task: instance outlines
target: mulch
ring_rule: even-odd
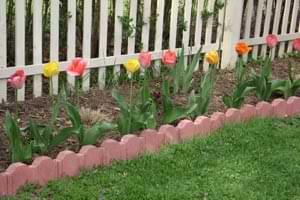
[[[118,115],[118,109],[111,95],[111,89],[103,90],[93,89],[86,93],[81,95],[79,103],[80,107],[89,108],[92,110],[97,110],[103,115],[102,118],[109,121],[112,121],[116,119]],[[46,123],[50,120],[51,104],[51,98],[46,96],[26,100],[25,102],[21,103],[20,122],[24,127],[28,121],[31,117],[34,121]],[[210,104],[207,115],[209,115],[216,111],[225,111],[226,108],[222,101],[222,96],[225,94],[230,94],[235,84],[234,71],[230,70],[219,70],[213,94],[213,98]],[[286,79],[288,76],[288,63],[291,62],[295,68],[295,73],[300,74],[300,58],[287,58],[285,59],[278,59],[273,62],[273,68],[272,79]],[[11,162],[9,152],[9,143],[2,126],[0,129],[0,172],[5,170]],[[80,147],[78,143],[74,138],[70,138],[64,143],[60,145],[47,154],[49,156],[53,158],[61,151],[67,149],[75,151],[78,151]],[[0,103],[0,124],[3,124],[6,111],[14,112],[15,107],[14,103]],[[151,88],[153,94],[159,99],[160,97],[160,81],[153,81]],[[129,84],[123,84],[117,87],[118,89],[127,99],[129,95]],[[203,73],[199,71],[200,72],[195,72],[193,88],[197,89]],[[118,139],[121,137],[118,133],[110,132],[103,138],[99,139],[98,146],[106,138],[113,138]],[[176,104],[185,104],[188,99],[184,96],[178,96],[174,98]],[[69,123],[63,111],[60,116],[60,120],[61,126],[67,126]],[[246,98],[246,103],[254,104],[258,102],[257,98],[253,94]],[[254,62],[249,64],[249,67],[257,68],[259,66]],[[158,118],[159,124],[161,119],[161,112],[160,110]],[[75,99],[71,97],[71,101],[75,101]]]

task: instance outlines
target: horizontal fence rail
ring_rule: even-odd
[[[280,42],[272,55],[279,57],[292,50],[292,40],[300,37],[300,0],[228,0],[226,5],[217,9],[219,1],[213,0],[196,0],[69,0],[65,1],[53,0],[0,0],[0,101],[7,101],[10,91],[7,80],[18,68],[23,68],[27,76],[26,87],[18,91],[18,100],[22,101],[27,98],[38,97],[49,92],[45,87],[49,87],[46,79],[42,76],[43,64],[53,60],[60,62],[60,71],[65,72],[67,66],[71,59],[77,56],[83,57],[89,63],[86,71],[87,77],[82,84],[82,89],[86,91],[95,86],[104,89],[108,75],[112,71],[115,77],[125,72],[120,67],[127,59],[137,58],[139,51],[152,51],[153,66],[158,69],[160,65],[160,59],[164,50],[169,49],[178,50],[184,46],[186,57],[193,55],[201,48],[203,53],[213,50],[222,50],[221,68],[231,68],[236,60],[234,45],[237,41],[242,40],[253,46],[252,58],[266,55],[268,50],[265,44],[265,36],[271,33],[277,34]],[[54,94],[58,94],[63,73],[53,78],[53,88]],[[66,80],[71,87],[75,85],[75,78],[66,74]],[[202,63],[199,68],[205,70],[208,64]],[[206,13],[212,13],[212,15],[203,15]],[[28,5],[30,1],[33,5]],[[96,80],[92,76],[97,76]]]

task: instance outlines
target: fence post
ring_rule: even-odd
[[[235,0],[231,0],[227,1],[227,9],[225,19],[225,26],[223,42],[222,61],[221,67],[222,69],[227,68],[232,68],[237,58],[234,48],[235,43],[239,41],[240,39],[241,26],[244,0],[234,1]]]

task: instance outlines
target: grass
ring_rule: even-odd
[[[83,172],[79,177],[69,178],[49,183],[46,187],[38,188],[31,186],[26,186],[15,199],[56,199],[60,200],[73,199],[99,199],[138,200],[149,199],[158,200],[162,199],[171,200],[176,199],[181,200],[214,199],[218,200],[225,199],[300,199],[300,118],[279,120],[275,119],[256,119],[248,123],[229,126],[206,138],[198,138],[182,144],[166,147],[158,154],[148,155],[136,160],[117,163],[110,167],[96,169],[92,171]]]

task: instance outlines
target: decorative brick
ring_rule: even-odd
[[[199,118],[198,116],[194,122],[196,129],[197,134],[200,135],[208,135],[210,133],[211,123],[210,118],[203,116],[199,116]]]
[[[216,112],[214,113],[213,113],[210,119],[211,121],[211,130],[212,132],[220,128],[224,125],[225,121],[225,114],[221,112]]]
[[[273,110],[273,114],[275,117],[284,118],[282,117],[287,117],[288,112],[288,108],[287,103],[284,99],[275,99],[274,101],[273,99],[271,106],[272,104]]]
[[[240,112],[240,110],[234,108],[230,108],[226,111],[225,115],[226,119],[225,117],[225,123],[236,123],[241,121]]]
[[[80,159],[74,152],[67,150],[59,153],[56,159],[56,160],[58,163],[58,175],[59,177],[68,176],[75,176],[79,174],[80,168]]]
[[[159,134],[163,134],[165,137],[165,143],[170,144],[176,144],[180,142],[179,128],[178,130],[178,128],[171,125],[165,125],[161,126],[159,130]]]
[[[33,170],[26,165],[22,163],[13,163],[7,168],[6,173],[8,176],[8,180],[7,178],[9,188],[7,188],[8,192],[8,195],[12,195],[16,194],[17,190],[24,185],[29,182],[33,182],[32,179],[34,179]]]
[[[136,136],[137,135],[132,135],[130,134],[122,137],[121,142],[121,143],[125,145],[126,153],[126,159],[128,160],[133,159],[137,157],[143,153],[144,151],[144,143],[143,139]]]
[[[7,174],[3,173],[1,173],[0,176],[0,197],[4,197],[4,196],[8,195],[8,178]]]
[[[272,117],[273,115],[273,108],[271,104],[267,102],[263,101],[261,102],[260,102],[256,105],[257,115],[260,117]]]
[[[157,152],[163,144],[164,142],[164,135],[162,134],[158,134],[156,130],[151,129],[147,129],[143,131],[140,136],[143,138],[145,147],[145,151],[153,153],[153,152]]]
[[[300,114],[300,98],[298,97],[292,96],[294,97],[290,97],[287,101],[288,111],[288,115],[291,116],[296,116]]]
[[[189,120],[184,119],[186,120],[181,120],[177,126],[177,127],[179,130],[179,132],[181,140],[189,139],[194,137],[196,135],[197,131],[195,126],[193,122]]]
[[[245,104],[240,110],[240,115],[241,121],[245,121],[244,122],[249,120],[255,117],[256,117],[257,113],[257,111],[255,107],[255,106],[249,104]]]
[[[34,176],[35,178],[34,182],[38,184],[43,185],[47,184],[48,181],[57,179],[58,177],[58,163],[46,156],[40,156],[42,157],[37,157],[32,164],[32,168],[33,168],[35,172]]]
[[[126,159],[126,155],[125,146],[121,143],[115,140],[111,139],[106,139],[101,145],[106,151],[110,160],[109,161],[109,162],[113,161],[117,161],[124,160]]]
[[[99,149],[96,147],[92,145],[85,145],[87,146],[83,146],[80,151],[77,155],[82,154],[83,156],[83,160],[81,164],[81,168],[88,169],[99,166],[100,165],[103,163],[103,157],[101,157],[99,153]]]

